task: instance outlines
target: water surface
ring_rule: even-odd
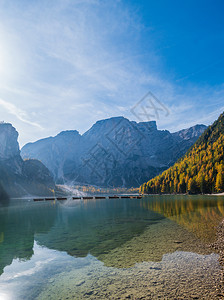
[[[207,246],[215,240],[216,227],[224,217],[224,197],[206,196],[176,196],[149,196],[142,199],[111,199],[57,202],[34,202],[27,199],[11,200],[8,204],[0,208],[0,299],[130,299],[218,299],[220,275],[220,267],[217,254]]]

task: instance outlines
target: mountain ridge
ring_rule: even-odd
[[[202,133],[206,127],[204,124],[197,127],[197,133],[185,140],[176,133],[171,133],[167,130],[158,130],[155,121],[141,122],[130,121],[122,116],[97,121],[91,128],[81,135],[76,131],[72,130],[62,134],[60,133],[54,137],[47,138],[31,143],[25,145],[21,150],[22,157],[38,159],[44,163],[52,173],[57,183],[69,183],[92,184],[100,186],[133,187],[139,186],[148,176],[153,177],[168,167],[184,154]]]

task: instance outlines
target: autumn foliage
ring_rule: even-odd
[[[167,193],[186,193],[195,194],[202,193],[224,192],[224,113],[220,115],[219,119],[210,126],[207,129],[186,154],[186,155],[166,171],[144,184],[140,188],[140,192],[148,194]]]

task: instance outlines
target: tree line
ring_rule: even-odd
[[[192,194],[205,193],[224,192],[224,112],[215,123],[207,128],[207,129],[198,140],[190,149],[183,158],[182,158],[166,171],[145,183],[140,188],[140,192],[145,194],[170,193],[188,193]]]

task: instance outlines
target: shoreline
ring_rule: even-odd
[[[205,196],[224,196],[224,192],[220,193],[216,193],[208,194],[196,194],[180,193],[174,193],[166,194],[168,193],[161,194],[157,193],[156,195],[156,193],[154,194],[150,193],[152,194],[141,194],[144,196],[151,196],[149,195],[153,196],[157,195],[161,196],[174,195],[179,195],[184,196],[182,195],[189,196],[196,196],[200,195]]]
[[[209,195],[216,196],[224,196],[224,191],[223,193],[219,193],[213,194],[215,193]]]
[[[222,298],[219,299],[223,299],[224,297],[224,218],[221,223],[217,226],[216,237],[216,238],[215,242],[209,245],[210,248],[214,250],[218,255],[219,253],[219,262],[221,267],[220,274],[220,282],[218,287],[217,285],[218,295],[218,296]]]

